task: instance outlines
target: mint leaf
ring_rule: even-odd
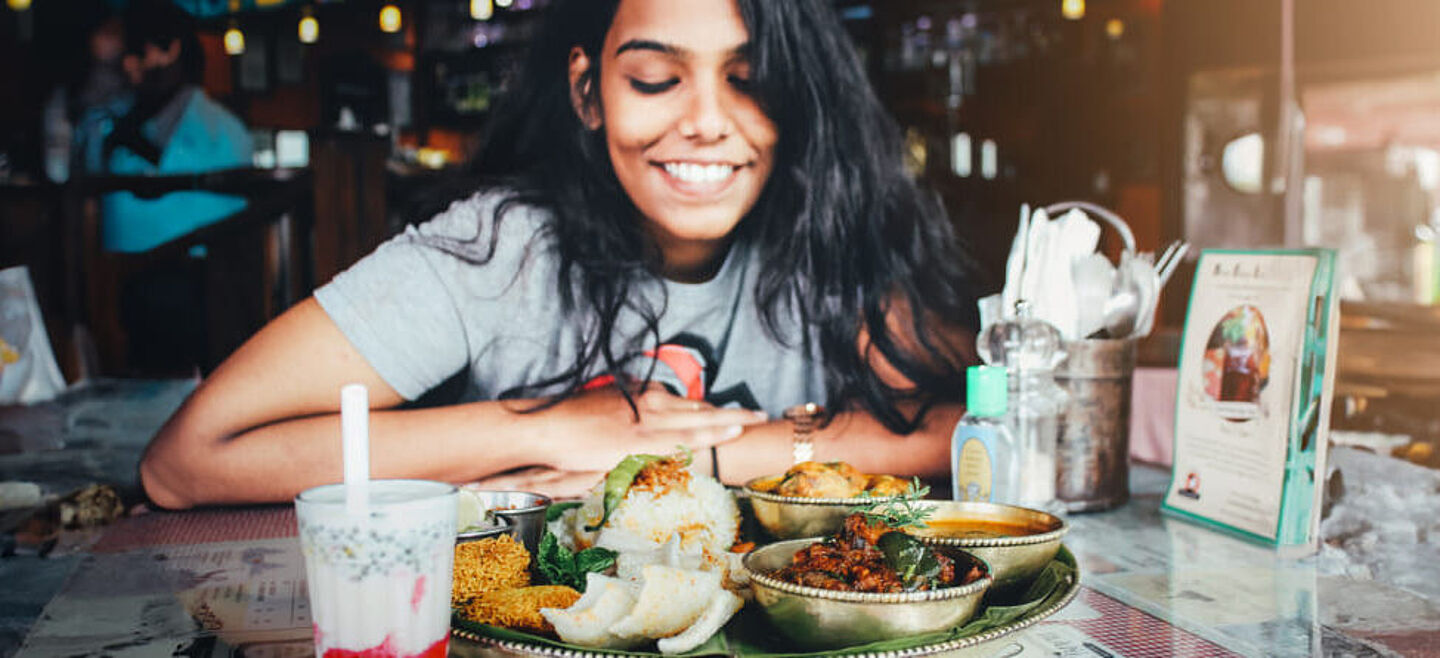
[[[615,551],[600,547],[593,547],[581,551],[575,555],[574,563],[575,569],[575,577],[581,582],[582,586],[576,589],[583,591],[583,584],[587,573],[595,572],[601,573],[611,568],[614,564],[618,555]]]
[[[537,548],[536,565],[542,575],[553,585],[565,585],[583,593],[587,583],[587,574],[593,572],[604,572],[613,566],[617,555],[615,551],[599,547],[592,547],[576,553],[561,545],[554,534],[546,530]]]

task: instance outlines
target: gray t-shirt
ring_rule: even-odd
[[[513,206],[498,224],[498,242],[489,261],[478,265],[434,244],[436,238],[450,238],[483,255],[497,226],[493,214],[504,194],[491,192],[453,203],[446,212],[386,243],[314,293],[319,303],[371,366],[401,395],[412,400],[465,368],[469,370],[467,400],[497,399],[565,372],[575,363],[588,315],[563,309],[557,288],[558,258],[546,211],[527,206]],[[813,329],[805,341],[797,314],[784,316],[780,342],[766,332],[752,296],[758,269],[756,249],[737,241],[715,278],[696,284],[650,280],[636,294],[660,310],[658,351],[639,314],[624,308],[616,321],[615,355],[645,351],[661,357],[654,378],[696,399],[701,396],[715,405],[762,409],[777,418],[788,405],[825,401],[824,371]],[[636,358],[630,374],[642,376],[650,361]],[[551,394],[563,388],[557,384],[544,391]]]

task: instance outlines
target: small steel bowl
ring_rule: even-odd
[[[1070,525],[1065,519],[1045,512],[1023,507],[983,502],[934,501],[919,501],[934,510],[927,520],[928,528],[908,530],[924,543],[935,546],[960,548],[987,562],[995,579],[992,594],[1001,595],[1022,589],[1054,558]],[[1000,537],[958,537],[943,535],[946,522],[979,521],[1022,527],[1028,531],[1025,535]]]
[[[840,498],[816,498],[787,496],[755,490],[752,485],[775,476],[768,476],[750,480],[743,488],[750,500],[756,521],[772,536],[782,540],[833,535],[842,528],[844,519],[853,507],[880,501],[893,500],[896,496],[888,496]]]
[[[510,519],[497,516],[493,525],[487,527],[456,533],[456,544],[471,542],[482,539],[491,538],[507,535],[514,537],[516,533],[516,526]]]
[[[800,648],[807,650],[824,650],[946,630],[960,626],[972,618],[993,580],[984,561],[951,547],[937,547],[960,565],[978,561],[986,573],[982,578],[966,585],[919,592],[893,593],[841,592],[797,585],[772,578],[769,574],[790,564],[796,552],[820,540],[814,537],[777,542],[756,549],[744,557],[743,564],[749,575],[749,583],[755,598],[774,627]]]
[[[513,536],[534,556],[546,525],[546,512],[552,503],[552,499],[539,493],[519,491],[484,490],[466,487],[467,491],[476,495],[486,510],[491,510],[497,519],[503,519],[514,526]]]

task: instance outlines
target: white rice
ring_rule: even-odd
[[[703,556],[708,569],[724,573],[729,568],[729,550],[736,540],[740,521],[739,510],[731,493],[714,478],[700,473],[692,466],[689,470],[691,477],[684,486],[671,486],[662,493],[632,488],[612,512],[605,526],[596,532],[585,532],[585,526],[599,522],[603,514],[603,481],[592,490],[571,521],[572,537],[578,547],[599,546],[622,552],[654,551],[663,547],[672,535],[678,535],[680,550],[687,554]]]

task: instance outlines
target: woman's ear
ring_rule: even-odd
[[[582,122],[588,129],[593,130],[600,128],[602,121],[598,104],[592,100],[595,95],[591,86],[596,84],[590,59],[581,47],[575,46],[570,51],[568,71],[572,106]]]

